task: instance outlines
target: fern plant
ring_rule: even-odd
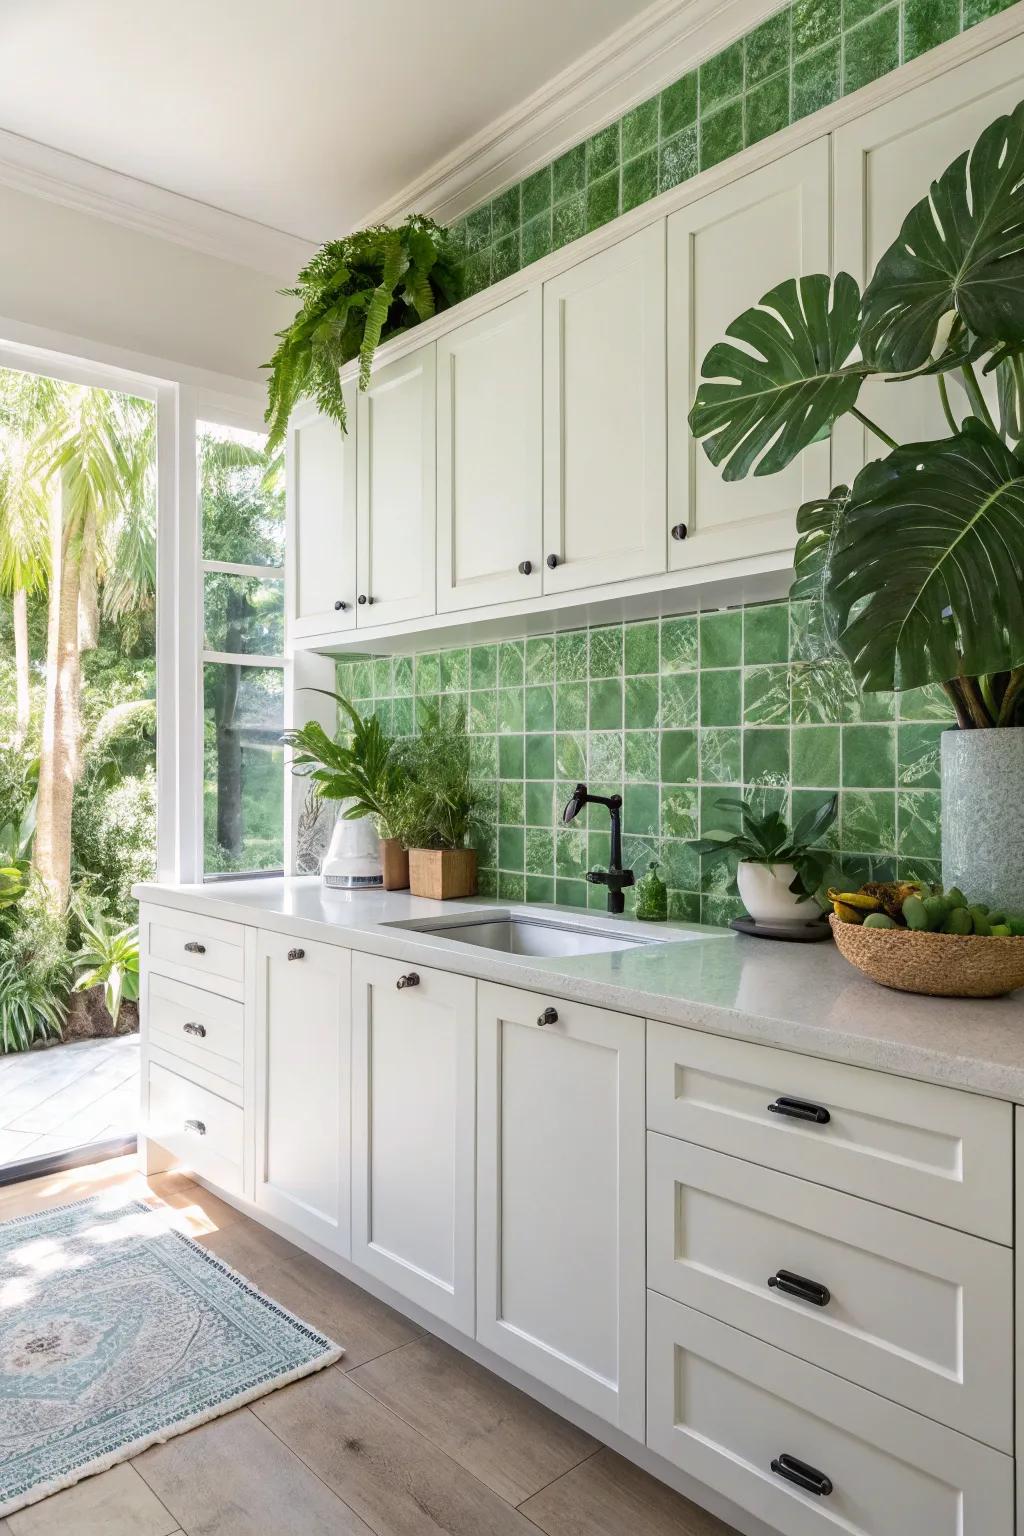
[[[458,280],[447,231],[426,216],[412,215],[400,227],[374,226],[325,244],[298,275],[296,287],[282,292],[301,301],[292,324],[278,334],[279,343],[269,363],[268,403],[265,418],[270,428],[268,452],[274,451],[283,441],[289,417],[300,397],[311,396],[320,410],[346,430],[346,411],[339,375],[340,366],[359,356],[359,388],[366,389],[378,343],[427,319],[452,304],[458,298]]]
[[[483,799],[471,778],[470,746],[464,705],[449,714],[433,701],[421,708],[418,734],[397,743],[397,762],[408,792],[404,810],[403,839],[407,847],[419,849],[458,849],[469,845],[474,834],[483,827]]]

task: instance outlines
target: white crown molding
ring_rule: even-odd
[[[263,272],[278,279],[291,281],[316,248],[313,243],[93,163],[0,128],[0,185],[111,221],[144,234],[169,241]]]
[[[413,211],[429,213],[447,223],[558,156],[724,47],[779,9],[780,0],[658,0],[650,7],[561,72],[532,95],[464,143],[367,216],[365,223],[391,222]]]

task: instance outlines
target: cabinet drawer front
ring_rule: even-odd
[[[1012,1452],[1012,1254],[1009,1249],[785,1175],[652,1133],[648,1138],[648,1285],[663,1293],[1005,1451]],[[796,1295],[783,1289],[793,1278],[807,1280],[826,1290]]]
[[[1013,1528],[1013,1459],[653,1292],[648,1297],[648,1447],[720,1492],[788,1536],[950,1536],[1009,1536]],[[785,1455],[829,1479],[820,1494],[805,1490],[771,1468]]]
[[[1000,1101],[825,1060],[651,1021],[648,1025],[648,1127],[1005,1244],[1012,1242],[1012,1107]],[[779,1100],[793,1099],[819,1107],[827,1117],[821,1122],[780,1112],[793,1107]]]
[[[158,974],[151,974],[147,984],[147,1028],[150,1044],[180,1059],[184,1073],[192,1066],[213,1074],[239,1090],[242,1082],[243,1024],[243,1004]]]
[[[225,1189],[236,1190],[242,1186],[243,1115],[240,1107],[154,1062],[149,1065],[147,1133],[156,1141],[199,1173]]]
[[[140,926],[142,950],[150,967],[187,981],[194,981],[240,999],[244,972],[244,925],[168,908],[150,907],[142,909]]]

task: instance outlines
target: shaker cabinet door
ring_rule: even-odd
[[[314,635],[341,634],[356,628],[356,448],[357,410],[355,385],[344,386],[348,430],[345,436],[336,422],[318,413],[310,402],[302,402],[291,415],[286,442],[289,629],[292,640]]]

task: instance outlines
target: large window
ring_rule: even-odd
[[[283,863],[284,754],[280,740],[283,727],[284,634],[284,544],[285,512],[283,455],[268,456],[264,435],[201,421],[197,434],[202,569],[203,831],[203,874],[207,879],[229,874],[282,871]]]

